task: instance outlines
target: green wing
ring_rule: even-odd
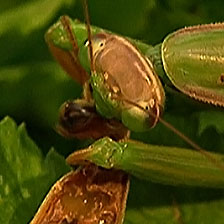
[[[165,71],[174,86],[182,92],[198,100],[213,104],[215,105],[224,106],[224,23],[219,23],[215,24],[201,25],[181,29],[167,36],[162,45],[162,58]]]

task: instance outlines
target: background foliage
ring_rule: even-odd
[[[70,79],[53,60],[44,41],[44,34],[49,26],[55,22],[60,15],[67,14],[72,17],[83,20],[81,1],[69,0],[10,0],[0,2],[0,115],[1,119],[7,115],[13,117],[17,124],[25,122],[30,136],[42,150],[42,154],[46,155],[52,145],[61,155],[66,156],[75,149],[82,147],[89,143],[72,140],[66,140],[56,134],[54,128],[57,121],[58,109],[65,100],[81,96],[81,87]],[[224,2],[220,0],[209,1],[195,0],[186,1],[182,0],[112,0],[89,0],[91,23],[118,33],[138,39],[150,44],[160,43],[166,35],[179,28],[190,25],[223,21],[223,12]],[[184,223],[211,223],[211,219],[216,223],[222,223],[223,217],[222,213],[224,204],[222,192],[202,189],[186,189],[164,186],[133,180],[131,186],[126,219],[126,223],[150,223],[164,223],[178,223],[174,215],[173,196],[179,204]],[[185,98],[168,91],[164,118],[169,121],[202,146],[207,149],[222,151],[224,126],[223,121],[223,114],[220,109],[192,102]],[[183,146],[187,146],[169,131],[158,125],[154,130],[143,134],[134,134],[133,137],[150,143]],[[32,216],[35,210],[35,206],[25,214],[19,213],[18,207],[25,204],[14,204],[10,214],[5,214],[1,223],[26,223]],[[14,123],[4,121],[0,133],[12,133],[17,129]],[[12,139],[7,142],[2,141],[8,136],[2,135],[0,146],[3,153],[3,143],[7,145],[18,139],[18,135],[13,135]],[[54,180],[64,172],[58,171],[52,180],[47,182],[43,189],[47,190]],[[36,196],[29,199],[36,206],[42,200],[43,194],[38,200]],[[0,166],[0,175],[7,171],[13,163],[6,163],[10,166],[6,169],[4,165]],[[2,191],[0,191],[0,211],[4,211],[4,205],[2,198]],[[29,163],[29,156],[22,159],[22,164]],[[1,165],[6,157],[1,153],[0,159]],[[16,200],[17,195],[5,200]],[[42,161],[40,149],[36,149]],[[66,170],[65,165],[62,165],[62,171]],[[30,147],[24,147],[25,153]],[[16,176],[8,176],[8,180]],[[32,143],[30,148],[36,148]],[[10,149],[16,149],[13,145]],[[17,166],[13,172],[17,172]]]

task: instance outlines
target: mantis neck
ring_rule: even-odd
[[[163,68],[163,64],[161,54],[161,44],[162,43],[158,44],[153,47],[148,48],[144,53],[147,58],[151,61],[157,74],[163,83],[163,84],[168,85],[172,85],[165,72]]]

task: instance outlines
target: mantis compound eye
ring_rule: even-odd
[[[67,101],[61,106],[59,116],[59,122],[57,126],[57,129],[60,134],[65,137],[73,137],[77,135],[77,134],[81,132],[81,134],[86,127],[87,127],[94,115],[93,110],[93,108],[89,107],[84,107],[78,103],[77,103],[73,101]]]
[[[74,129],[84,125],[87,123],[91,115],[91,112],[86,109],[82,107],[79,104],[69,101],[62,105],[60,112],[60,117],[59,119],[61,124],[65,127]]]
[[[99,33],[99,34],[93,36],[92,39],[93,55],[95,55],[99,52],[103,50],[102,49],[106,46],[106,42],[108,38],[108,34],[103,33]]]

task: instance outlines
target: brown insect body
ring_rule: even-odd
[[[129,131],[122,123],[117,120],[113,119],[108,120],[99,115],[96,111],[94,105],[92,105],[84,99],[84,100],[67,101],[65,104],[63,104],[60,110],[59,122],[57,126],[57,131],[63,136],[68,138],[87,139],[98,139],[105,136],[109,136],[113,139],[122,139],[128,136]]]
[[[115,170],[106,170],[93,165],[89,165],[76,171],[72,171],[60,179],[52,188],[45,199],[31,223],[32,224],[118,224],[122,223],[129,187],[129,180],[128,175],[121,171]]]
[[[161,83],[150,61],[145,58],[134,45],[124,38],[114,35],[103,33],[101,33],[94,36],[92,40],[93,48],[93,64],[97,73],[103,74],[106,85],[113,95],[114,98],[118,97],[124,100],[125,107],[133,107],[132,104],[125,102],[125,99],[134,103],[147,110],[149,110],[155,114],[155,117],[149,119],[152,127],[157,123],[158,119],[162,112],[164,106],[165,94]]]

